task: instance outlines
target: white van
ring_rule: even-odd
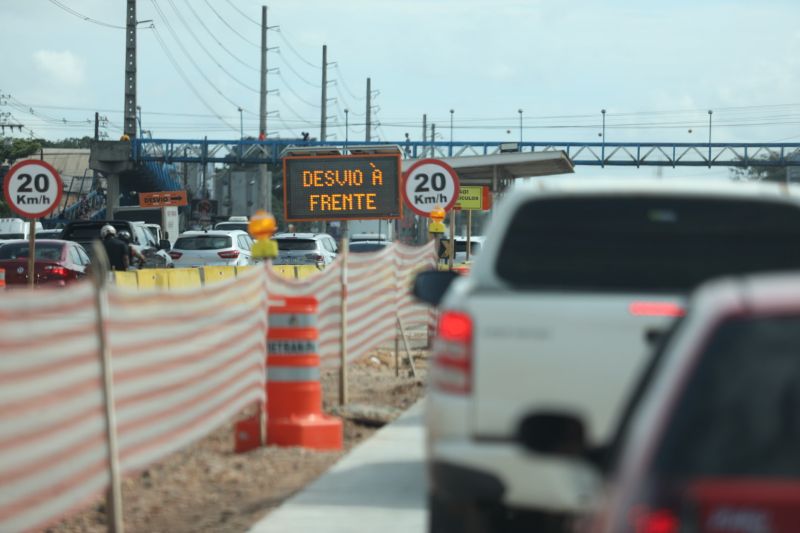
[[[18,239],[28,239],[30,231],[30,222],[17,218],[0,218],[0,242]],[[42,223],[37,221],[34,227],[36,232],[37,232],[43,229]]]

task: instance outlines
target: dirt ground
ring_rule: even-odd
[[[193,445],[170,456],[137,475],[125,479],[123,483],[123,508],[126,533],[192,533],[203,532],[226,533],[243,532],[296,492],[323,473],[350,449],[373,434],[377,427],[344,419],[344,452],[319,452],[296,448],[265,447],[245,454],[233,454],[233,420]],[[409,366],[404,362],[405,352],[401,349],[401,376],[395,376],[394,350],[380,349],[361,360],[351,363],[348,369],[349,403],[391,408],[400,413],[423,395],[427,364],[427,352],[420,348],[411,350],[418,374],[417,378],[410,377]],[[104,502],[99,500],[93,505],[46,530],[53,533],[105,532],[106,519]],[[324,395],[323,410],[330,413],[338,408],[339,370],[323,370],[322,377]],[[411,345],[419,347],[424,343],[418,340]]]

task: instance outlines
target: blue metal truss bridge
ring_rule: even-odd
[[[351,142],[350,147],[398,145],[406,159],[437,158],[490,155],[505,152],[532,152],[563,151],[575,165],[640,167],[645,166],[698,167],[734,167],[763,166],[779,167],[800,166],[800,143],[746,143],[598,142],[452,142],[403,141],[397,142]],[[328,147],[341,150],[349,146],[339,142],[323,142],[298,139],[256,140],[196,140],[142,139],[134,140],[132,157],[136,162],[168,164],[184,162],[195,163],[225,163],[239,165],[279,163],[284,150],[290,147]]]

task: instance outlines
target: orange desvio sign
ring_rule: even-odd
[[[180,191],[151,192],[143,193],[139,193],[139,203],[140,207],[156,207],[179,206],[184,206],[188,205],[187,196],[185,189]]]

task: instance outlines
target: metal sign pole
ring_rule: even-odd
[[[347,221],[343,221],[341,227],[341,237],[339,254],[342,260],[341,265],[341,299],[340,314],[341,318],[340,341],[340,372],[339,395],[339,403],[343,406],[348,403],[347,374],[347,299],[348,295],[347,276],[348,252],[349,241],[348,234],[348,225]]]
[[[35,233],[36,219],[32,218],[28,221],[29,241],[28,267],[29,287],[33,290],[36,276],[35,269]]]
[[[124,533],[122,501],[121,478],[117,437],[117,431],[113,385],[113,372],[110,349],[106,334],[106,325],[108,317],[108,304],[106,294],[107,274],[109,269],[108,260],[103,245],[98,241],[94,241],[92,246],[95,259],[92,264],[93,279],[97,325],[97,335],[101,359],[105,413],[108,462],[110,485],[107,493],[106,508],[108,515],[107,526],[109,531],[113,533]]]

